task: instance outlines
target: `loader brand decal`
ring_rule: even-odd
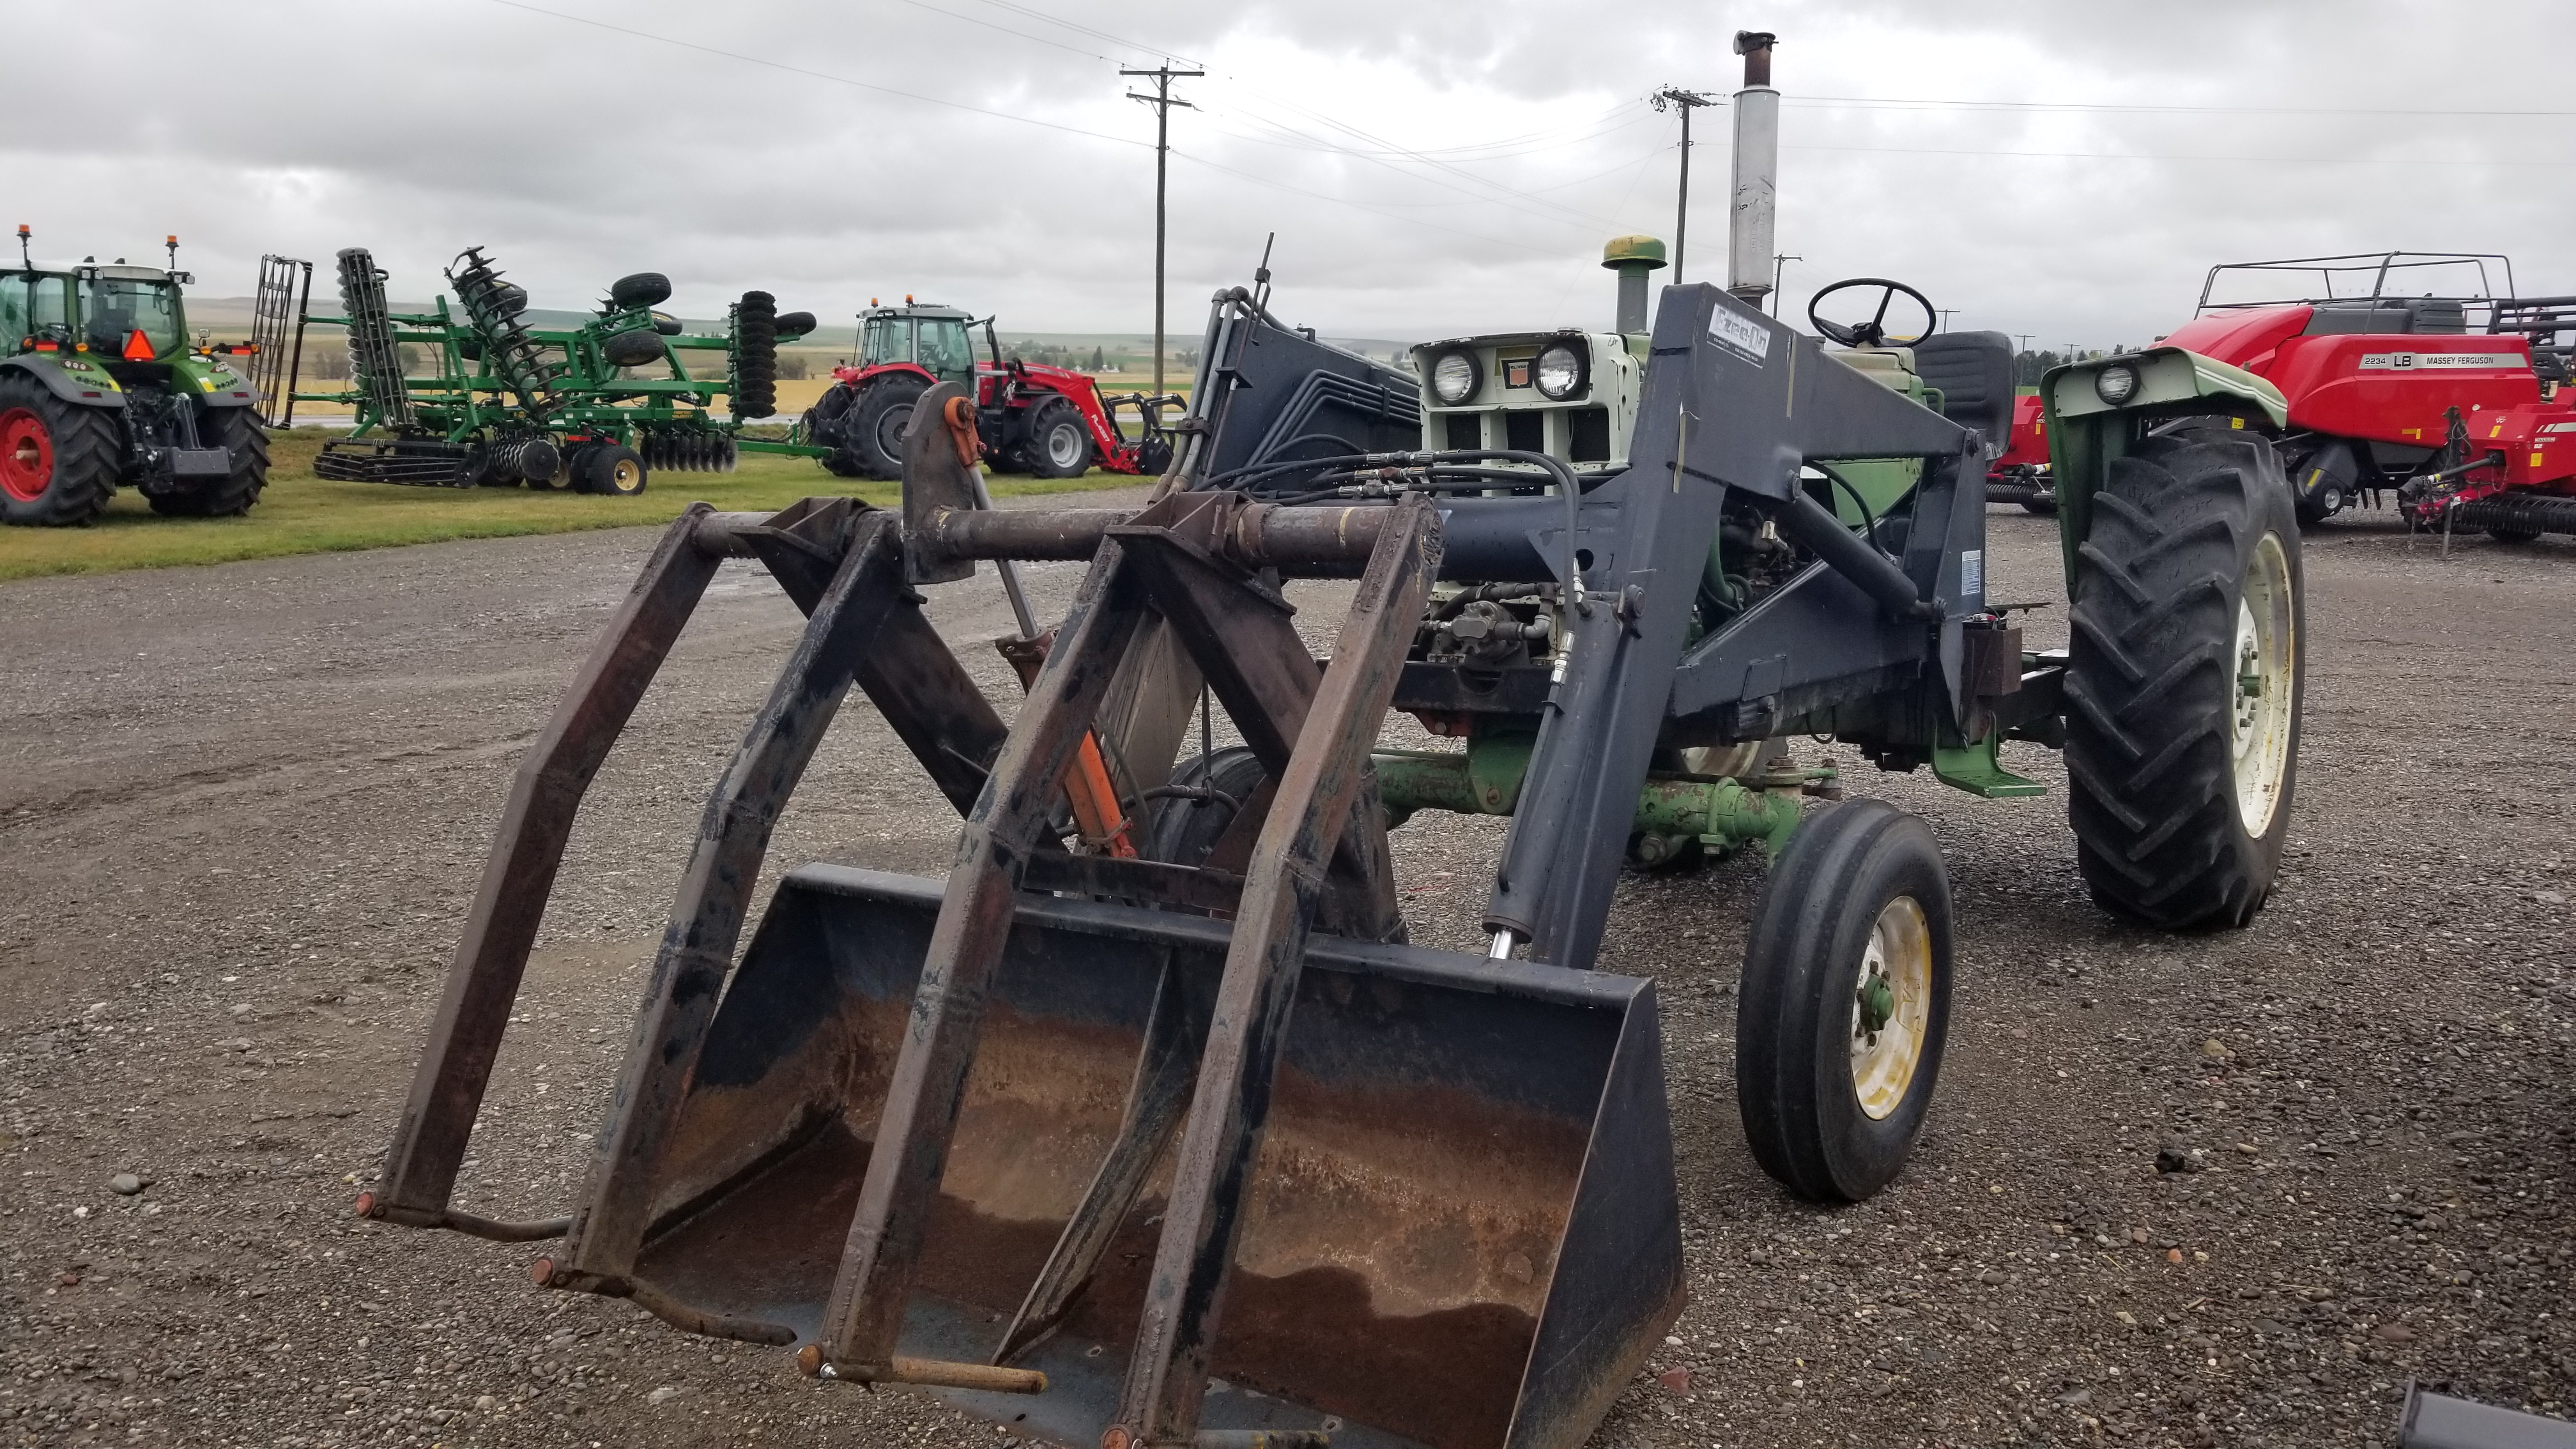
[[[1758,366],[1766,361],[1772,334],[1772,327],[1721,306],[1713,315],[1710,339]]]
[[[2359,360],[2358,367],[2364,370],[2430,370],[2516,367],[2520,361],[2514,354],[2494,352],[2391,352],[2363,354]]]

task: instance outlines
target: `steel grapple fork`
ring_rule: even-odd
[[[1331,924],[1388,937],[1399,929],[1380,818],[1367,791],[1367,761],[1438,563],[1437,518],[1418,500],[1379,535],[1329,667],[1318,674],[1279,597],[1257,574],[1217,554],[1228,499],[1182,495],[1109,532],[1022,715],[962,833],[819,1340],[802,1357],[809,1368],[846,1378],[999,1386],[983,1365],[898,1363],[894,1351],[977,1044],[985,1003],[1055,797],[1119,660],[1150,609],[1170,624],[1252,746],[1272,767],[1278,785],[1248,866],[1206,1036],[1120,1420],[1140,1423],[1155,1443],[1192,1433],[1229,1265],[1310,932],[1325,911]],[[1114,1225],[1126,1215],[1172,1127],[1196,1025],[1165,991],[1117,1140],[1006,1340],[1052,1316],[1088,1274]]]

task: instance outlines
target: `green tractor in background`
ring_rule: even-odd
[[[242,515],[257,501],[267,481],[268,446],[252,386],[226,359],[248,347],[190,345],[181,290],[194,277],[172,269],[85,260],[77,264],[37,265],[27,258],[29,228],[20,226],[21,268],[0,273],[0,520],[12,525],[65,526],[89,523],[104,513],[118,485],[136,486],[158,514],[200,517]],[[176,237],[167,242],[174,265]]]

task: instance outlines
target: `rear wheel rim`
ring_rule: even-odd
[[[900,459],[903,454],[903,441],[914,406],[908,402],[889,406],[880,416],[876,431],[877,447],[887,457]]]
[[[1052,428],[1047,437],[1047,452],[1051,464],[1058,469],[1070,469],[1080,460],[1084,442],[1080,428],[1070,422],[1063,422]]]
[[[1898,895],[1882,908],[1867,939],[1852,1002],[1849,1064],[1853,1088],[1861,1111],[1872,1120],[1886,1120],[1902,1106],[1921,1063],[1929,1024],[1931,992],[1931,942],[1928,921],[1920,903],[1910,895]]]
[[[50,485],[54,456],[50,434],[39,414],[24,407],[0,412],[0,491],[18,502],[34,502],[41,498]]]
[[[2286,553],[2277,535],[2267,533],[2260,539],[2243,577],[2232,654],[2230,733],[2236,803],[2241,823],[2250,837],[2265,837],[2277,812],[2288,769],[2290,736],[2295,718],[2295,604]]]

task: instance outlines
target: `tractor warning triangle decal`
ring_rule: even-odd
[[[123,359],[131,361],[152,361],[156,354],[155,349],[144,331],[138,328],[130,332],[122,351]]]

